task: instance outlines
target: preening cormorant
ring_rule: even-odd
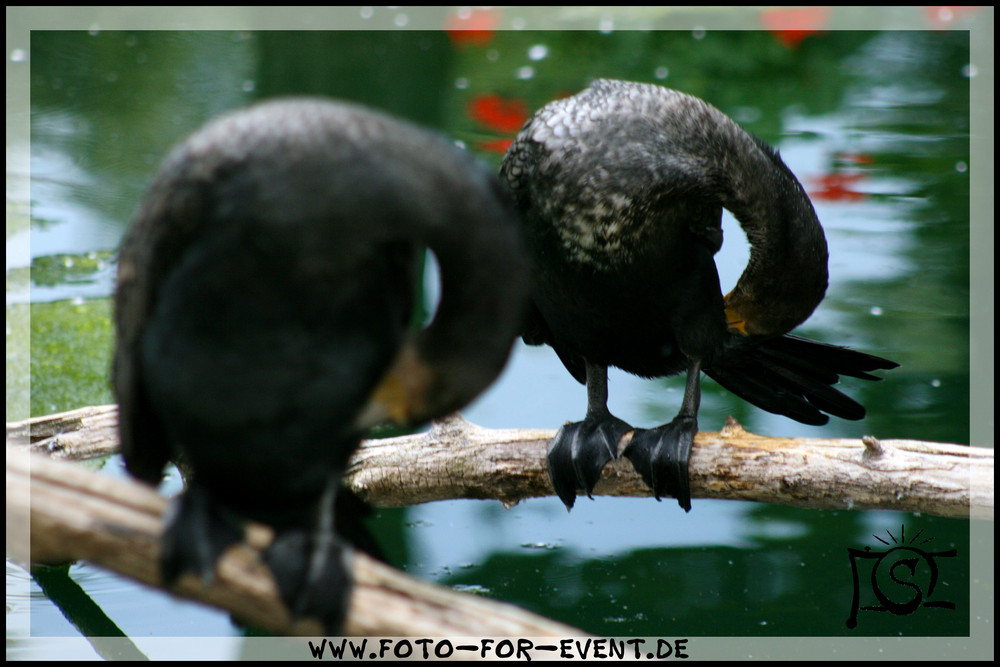
[[[517,335],[527,299],[527,265],[516,215],[495,174],[442,137],[358,105],[305,98],[268,102],[222,117],[191,136],[165,160],[121,246],[115,306],[116,335],[112,385],[120,407],[120,432],[126,469],[141,481],[159,483],[168,460],[178,454],[194,475],[168,517],[160,563],[166,583],[189,571],[210,581],[220,553],[242,538],[242,523],[250,518],[273,526],[277,537],[264,556],[293,615],[319,618],[332,633],[345,612],[350,581],[343,564],[344,545],[333,532],[334,503],[348,458],[370,426],[385,421],[416,425],[464,406],[498,375]],[[410,326],[424,247],[435,253],[441,273],[441,297],[433,322],[417,333]]]
[[[842,374],[876,381],[867,371],[896,367],[892,361],[787,334],[811,314],[826,292],[828,252],[824,234],[807,194],[776,152],[705,101],[658,85],[599,79],[577,95],[549,103],[528,120],[506,154],[500,171],[523,217],[535,281],[524,341],[552,346],[569,372],[587,387],[588,407],[584,421],[563,425],[548,449],[549,474],[560,499],[571,508],[578,488],[590,494],[605,463],[617,457],[618,440],[633,428],[607,409],[607,367],[614,366],[646,378],[687,372],[687,382],[679,414],[669,423],[654,429],[636,429],[624,452],[657,495],[672,495],[689,511],[688,458],[697,427],[701,371],[738,396],[763,409],[808,424],[825,424],[829,415],[855,420],[864,417],[864,407],[831,387]],[[721,209],[732,211],[751,242],[750,260],[732,293],[722,295],[713,255],[722,247]]]

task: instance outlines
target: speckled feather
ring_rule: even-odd
[[[732,176],[744,172],[744,165],[728,163],[771,158],[762,145],[715,107],[684,93],[654,85],[600,79],[578,95],[555,101],[538,111],[519,134],[504,160],[502,171],[512,192],[524,209],[528,200],[540,208],[538,217],[559,231],[561,241],[572,259],[605,268],[629,259],[631,248],[642,243],[650,228],[647,223],[660,202],[701,191],[721,201],[734,199],[742,184]],[[691,230],[714,244],[721,243],[721,229],[715,227]]]

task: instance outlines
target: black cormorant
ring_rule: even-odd
[[[669,423],[654,429],[636,429],[624,452],[657,495],[673,495],[685,509],[691,509],[687,466],[697,422],[702,371],[735,394],[761,408],[809,424],[825,424],[829,414],[856,421],[866,414],[862,406],[831,387],[843,375],[875,380],[867,371],[896,367],[892,361],[786,334],[812,314],[826,292],[828,252],[824,234],[806,193],[777,152],[701,99],[656,85],[600,79],[579,94],[547,104],[525,124],[505,156],[501,172],[523,217],[535,281],[533,303],[523,337],[529,344],[551,344],[568,371],[587,387],[588,407],[584,421],[563,425],[549,448],[548,459],[553,486],[567,507],[572,507],[578,488],[590,494],[605,463],[617,457],[618,439],[633,428],[607,409],[607,368],[611,365],[645,378],[687,373],[687,381],[679,415]],[[722,245],[721,213],[724,207],[736,216],[751,243],[750,261],[732,292],[723,296],[713,256]]]
[[[212,122],[177,148],[161,168],[121,246],[115,307],[117,341],[112,381],[120,409],[120,432],[126,469],[140,480],[158,484],[168,459],[178,455],[194,474],[167,521],[161,560],[163,579],[169,583],[185,571],[211,580],[219,554],[242,537],[242,523],[249,518],[275,527],[276,539],[264,555],[285,601],[296,616],[318,617],[333,632],[345,611],[349,579],[343,565],[344,545],[333,535],[333,505],[348,458],[370,426],[385,421],[416,425],[464,406],[499,374],[518,332],[527,296],[527,265],[516,215],[495,174],[442,137],[362,107],[318,98],[267,102]],[[416,334],[410,328],[423,247],[435,252],[441,275],[441,299],[432,323]]]

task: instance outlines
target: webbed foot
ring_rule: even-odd
[[[550,445],[547,456],[550,479],[557,494],[569,510],[574,506],[577,489],[585,491],[589,498],[605,464],[617,457],[617,448],[620,437],[633,428],[628,424],[606,412],[598,415],[589,414],[582,422],[569,423],[560,428]]]
[[[227,548],[243,539],[242,521],[239,517],[214,501],[208,492],[193,483],[184,493],[173,501],[168,510],[160,557],[161,575],[165,585],[170,586],[182,573],[189,572],[200,577],[204,585],[210,585],[214,579],[216,563]]]
[[[330,538],[313,530],[294,529],[279,533],[263,555],[263,559],[273,574],[282,599],[294,618],[304,617],[317,619],[322,622],[326,633],[339,634],[346,616],[352,583],[346,560],[348,549],[346,544],[334,537]]]
[[[636,429],[632,439],[621,454],[628,457],[644,480],[652,489],[657,500],[666,495],[675,497],[681,507],[687,511],[691,510],[688,466],[694,437],[698,429],[697,419],[693,417],[679,416],[671,422],[653,429]]]

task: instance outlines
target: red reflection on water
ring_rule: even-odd
[[[445,20],[444,29],[455,46],[465,46],[469,45],[484,46],[492,40],[500,21],[497,11],[490,9],[474,9],[470,10],[461,10],[450,13]]]
[[[497,153],[500,154],[505,154],[513,142],[513,139],[496,139],[488,141],[480,141],[476,143],[477,148],[484,151]]]
[[[841,161],[852,164],[872,164],[875,159],[868,155],[856,153],[841,153],[836,155],[836,158]]]
[[[828,201],[857,201],[867,198],[868,194],[854,190],[852,186],[864,179],[864,174],[856,173],[850,174],[834,173],[813,179],[818,187],[809,193],[812,198]]]
[[[813,6],[813,7],[769,9],[761,12],[760,17],[763,26],[770,32],[787,48],[793,48],[797,46],[808,36],[822,32],[822,28],[828,23],[832,13],[832,8],[825,6]]]
[[[467,109],[468,116],[477,122],[491,129],[505,134],[517,132],[529,117],[529,111],[526,103],[519,99],[507,99],[495,94],[487,94],[478,96],[469,102]]]

